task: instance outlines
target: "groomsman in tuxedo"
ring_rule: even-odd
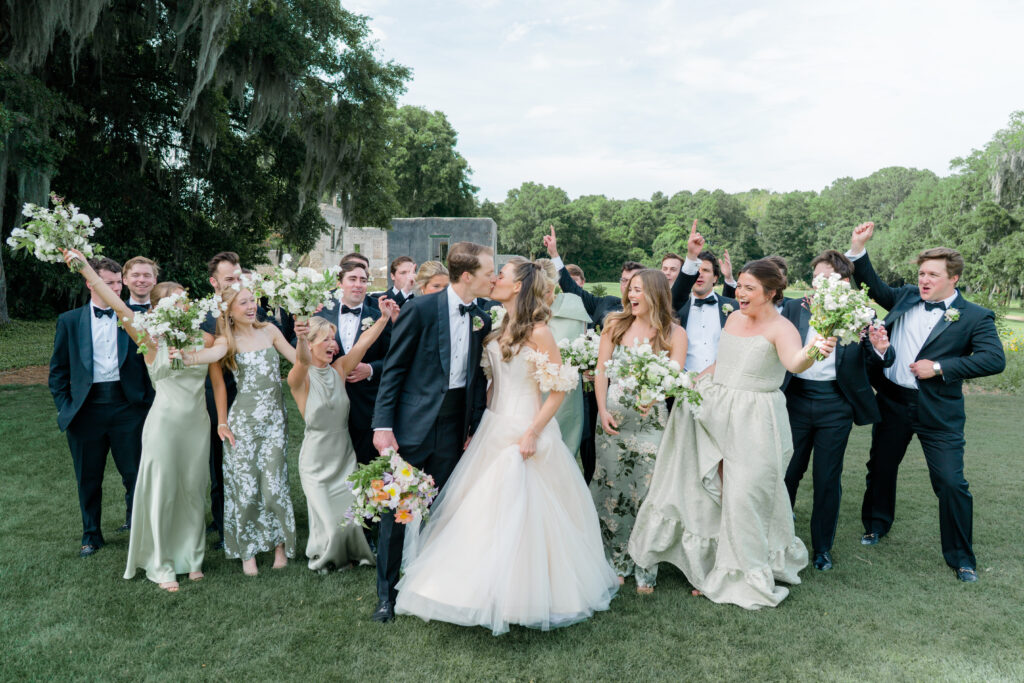
[[[142,428],[154,395],[142,357],[128,334],[118,326],[114,312],[95,294],[85,306],[64,313],[58,317],[48,382],[58,413],[58,426],[66,434],[75,470],[83,528],[79,555],[84,558],[92,555],[105,544],[101,529],[102,485],[108,451],[112,456],[125,488],[126,521],[117,531],[130,530],[133,498],[141,453]],[[113,292],[120,293],[122,286],[122,267],[108,257],[89,262]]]
[[[662,256],[661,265],[661,270],[667,277],[670,287],[673,285],[681,270],[685,260],[677,254],[670,252]]]
[[[854,263],[854,281],[867,284],[871,297],[888,312],[884,322],[895,351],[895,362],[882,372],[872,371],[872,382],[877,390],[881,421],[873,429],[862,516],[865,532],[861,544],[874,546],[890,529],[894,521],[897,472],[912,436],[917,435],[923,449],[933,488],[938,498],[941,541],[944,559],[962,582],[977,582],[976,561],[972,545],[973,502],[963,471],[965,417],[962,384],[965,379],[996,374],[1005,368],[1005,358],[992,311],[967,301],[956,288],[965,263],[957,250],[942,247],[924,250],[918,254],[918,285],[889,286],[875,273],[865,248],[873,233],[874,223],[865,223],[854,229],[848,256]]]
[[[896,358],[885,329],[870,327],[868,336],[861,344],[838,345],[836,351],[823,361],[816,361],[809,369],[794,376],[787,372],[782,387],[786,397],[794,451],[785,475],[785,481],[791,501],[794,506],[799,484],[810,463],[813,450],[813,503],[811,515],[811,533],[814,567],[822,572],[833,568],[832,548],[840,509],[841,481],[845,451],[853,425],[876,424],[881,418],[868,378],[868,366],[890,367]],[[827,250],[810,262],[814,277],[837,273],[848,283],[853,274],[853,264],[839,251]],[[801,299],[785,302],[783,315],[795,325],[806,344],[818,333],[810,325],[810,311]]]
[[[128,288],[130,294],[127,304],[133,311],[142,312],[149,310],[150,306],[150,294],[152,289],[158,281],[159,268],[155,262],[145,257],[137,256],[128,260],[123,266],[122,275],[123,284]]]
[[[371,422],[384,363],[391,337],[391,329],[389,325],[365,354],[363,360],[346,379],[346,389],[350,402],[348,426],[359,463],[368,463],[378,455],[373,445],[373,432]],[[373,324],[382,314],[379,309],[365,304],[367,297],[368,273],[359,261],[350,260],[342,265],[338,278],[341,292],[341,302],[334,309],[323,309],[317,315],[331,322],[337,328],[335,341],[343,355],[349,352],[364,330]]]
[[[416,263],[408,256],[399,256],[390,263],[390,271],[392,283],[391,288],[382,292],[371,293],[368,298],[373,298],[375,305],[377,300],[381,295],[394,301],[401,307],[414,295],[416,271]]]
[[[379,452],[394,447],[409,463],[433,476],[437,487],[443,488],[483,415],[486,403],[486,379],[480,367],[484,339],[491,330],[490,316],[478,306],[477,299],[491,294],[495,280],[493,256],[488,248],[468,242],[458,242],[449,249],[448,264],[451,285],[443,291],[413,298],[401,311],[392,334],[392,342],[386,357],[372,424],[374,431],[373,444]],[[382,622],[393,620],[405,527],[395,522],[393,513],[382,517],[378,542],[377,571],[378,606],[371,619]]]
[[[341,266],[350,261],[354,261],[362,264],[369,278],[370,275],[370,264],[369,260],[365,255],[358,252],[351,252],[342,257],[339,264]],[[364,305],[376,308],[378,307],[376,297],[371,295],[366,297]],[[377,296],[382,295],[378,292]]]

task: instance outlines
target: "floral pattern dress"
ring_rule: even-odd
[[[645,416],[624,401],[622,388],[616,379],[611,379],[607,395],[607,407],[617,424],[618,435],[606,434],[598,423],[595,440],[596,452],[596,469],[590,488],[598,512],[605,550],[618,575],[624,578],[634,574],[638,586],[653,587],[656,581],[657,566],[645,568],[635,564],[627,550],[629,540],[640,506],[648,492],[661,439],[667,423],[668,411],[664,402],[656,403]],[[616,347],[616,355],[621,347]]]
[[[296,526],[286,463],[287,425],[282,395],[279,357],[274,347],[236,354],[238,394],[228,414],[228,424],[236,440],[235,446],[224,441],[224,535],[226,557],[250,559],[258,553],[272,550],[279,544],[283,544],[288,558],[295,557]]]

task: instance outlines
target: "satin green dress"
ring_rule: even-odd
[[[178,370],[171,370],[166,345],[161,344],[154,362],[147,367],[155,392],[155,399],[143,427],[141,460],[134,494],[133,513],[125,579],[134,578],[137,569],[142,569],[149,580],[159,583],[175,581],[177,575],[201,570],[205,551],[205,516],[206,496],[209,484],[209,461],[210,425],[204,399],[207,364],[197,365]]]
[[[355,469],[357,464],[355,452],[348,430],[350,403],[341,379],[333,368],[329,366],[324,368],[309,367],[309,389],[305,407],[305,431],[298,462],[301,483],[306,498],[309,523],[309,537],[306,548],[309,569],[318,571],[344,567],[350,563],[373,564],[375,559],[360,525],[341,526],[354,498],[346,479]]]
[[[585,333],[587,325],[591,320],[586,311],[581,298],[574,294],[564,293],[557,295],[551,309],[552,316],[549,322],[549,326],[557,343],[566,339],[573,339]],[[561,432],[563,441],[572,455],[577,456],[583,433],[585,407],[581,380],[577,387],[566,394],[555,416]]]

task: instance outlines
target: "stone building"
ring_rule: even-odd
[[[435,260],[446,262],[448,249],[453,244],[460,241],[469,241],[488,246],[496,253],[496,222],[490,218],[396,218],[391,220],[392,228],[387,238],[387,263],[399,256],[408,255],[419,265],[428,260]]]

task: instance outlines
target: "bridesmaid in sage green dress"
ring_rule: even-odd
[[[331,568],[342,569],[351,563],[373,564],[375,559],[360,525],[341,526],[354,498],[346,480],[357,465],[355,451],[348,430],[349,401],[344,385],[345,379],[361,361],[366,352],[384,330],[398,307],[394,301],[383,297],[380,302],[382,316],[363,332],[347,354],[334,359],[338,349],[335,340],[336,327],[324,318],[314,317],[307,323],[296,322],[295,328],[297,343],[296,362],[288,376],[288,382],[297,405],[305,421],[305,431],[299,458],[299,473],[307,504],[309,533],[306,551],[309,569],[325,573]]]
[[[144,570],[148,579],[171,593],[179,589],[175,575],[187,573],[192,580],[201,580],[205,546],[205,495],[209,483],[208,450],[209,418],[203,406],[204,383],[208,364],[217,362],[226,352],[226,344],[221,339],[208,349],[183,351],[168,348],[164,342],[139,333],[131,323],[134,313],[86,263],[80,272],[96,293],[115,310],[125,329],[135,339],[141,339],[147,348],[145,360],[156,394],[143,428],[141,458],[133,502],[133,518],[124,579],[134,578],[137,569]],[[164,297],[185,290],[176,282],[161,282],[152,289],[151,298],[154,306]],[[183,370],[172,370],[170,360],[182,357],[186,366]],[[71,249],[65,256],[68,261],[82,256]]]
[[[687,342],[685,330],[675,322],[667,280],[661,271],[646,269],[633,274],[623,300],[623,312],[610,314],[601,337],[595,381],[595,391],[601,425],[595,437],[597,464],[590,487],[600,519],[602,535],[609,558],[622,582],[626,576],[634,575],[638,593],[652,593],[656,582],[657,565],[643,566],[634,563],[627,550],[629,538],[639,509],[649,487],[658,449],[667,419],[667,410],[663,401],[648,407],[646,411],[638,411],[623,400],[623,390],[618,380],[610,384],[604,366],[624,346],[635,346],[648,339],[655,351],[665,351],[682,367],[685,361]]]
[[[552,299],[549,303],[551,310],[551,317],[548,324],[556,340],[560,342],[565,339],[573,340],[585,333],[590,319],[580,297],[574,294],[562,293],[555,295],[552,286],[551,295]],[[572,391],[566,393],[555,417],[562,434],[562,439],[573,456],[577,458],[584,427],[584,413],[585,407],[581,380]],[[541,263],[547,259],[539,259]],[[553,279],[552,285],[558,281]]]
[[[256,320],[257,301],[249,289],[242,287],[223,292],[225,310],[217,322],[218,337],[225,337],[228,352],[219,365],[210,365],[210,373],[218,415],[218,435],[224,441],[224,523],[225,553],[228,558],[241,558],[245,575],[255,576],[257,572],[256,555],[261,552],[275,551],[274,569],[282,569],[295,553],[295,519],[290,492],[286,459],[287,430],[280,375],[280,355],[294,364],[296,352],[276,326]],[[233,371],[237,379],[237,394],[229,413],[221,366]]]

